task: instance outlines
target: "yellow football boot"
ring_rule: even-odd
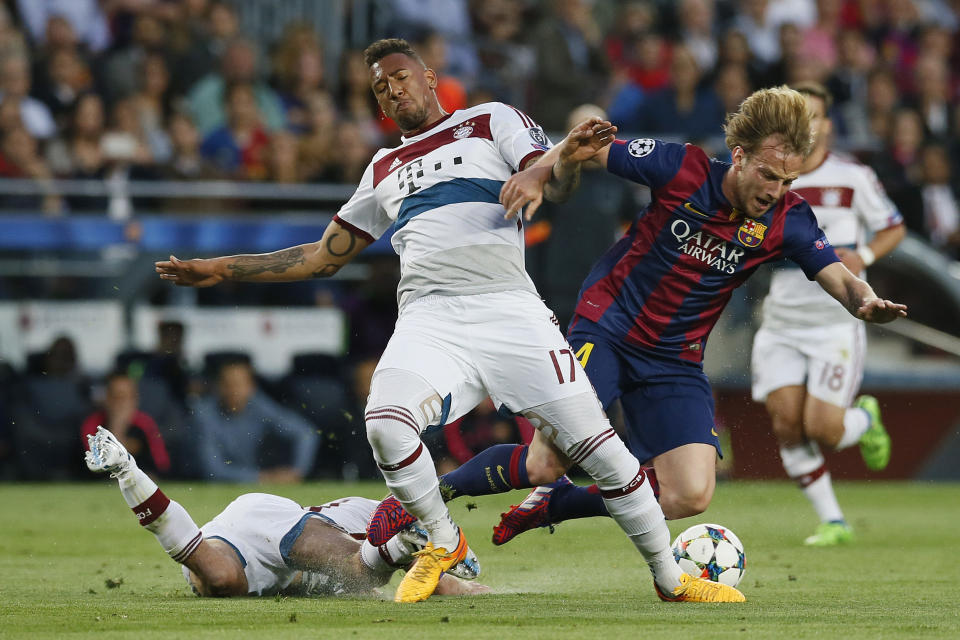
[[[740,591],[733,587],[701,578],[696,578],[684,573],[680,576],[681,585],[675,589],[671,595],[665,594],[655,582],[654,583],[657,594],[661,600],[669,602],[745,602],[746,598]]]
[[[434,547],[433,542],[428,542],[422,550],[412,554],[416,559],[404,577],[397,589],[394,602],[417,602],[427,599],[435,590],[442,574],[456,565],[466,557],[468,547],[465,535],[460,530],[458,546],[451,553],[442,547]]]

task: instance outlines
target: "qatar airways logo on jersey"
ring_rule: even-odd
[[[734,274],[745,252],[743,248],[701,230],[694,232],[686,221],[678,219],[673,222],[670,228],[679,245],[678,250],[697,259],[722,272],[729,274]]]

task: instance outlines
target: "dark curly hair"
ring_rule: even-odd
[[[411,46],[406,40],[398,38],[390,38],[376,41],[369,45],[364,51],[364,56],[365,64],[369,67],[389,55],[396,53],[400,53],[414,59],[419,63],[426,68],[425,64],[420,56]]]

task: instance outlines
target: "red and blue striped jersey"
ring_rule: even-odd
[[[608,155],[608,171],[651,188],[652,201],[640,214],[624,236],[597,261],[581,289],[576,312],[622,340],[666,356],[700,364],[708,336],[736,287],[743,283],[761,264],[785,258],[797,263],[809,279],[838,258],[820,228],[808,203],[790,191],[758,219],[747,218],[734,209],[720,188],[729,164],[710,159],[700,147],[637,138],[629,142],[615,141]]]

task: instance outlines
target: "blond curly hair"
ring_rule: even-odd
[[[728,115],[724,127],[726,146],[731,150],[740,145],[748,155],[756,152],[767,138],[775,135],[785,147],[787,152],[806,158],[812,150],[814,140],[811,130],[811,118],[805,98],[801,93],[784,85],[776,87],[758,90],[745,99],[736,112]]]

